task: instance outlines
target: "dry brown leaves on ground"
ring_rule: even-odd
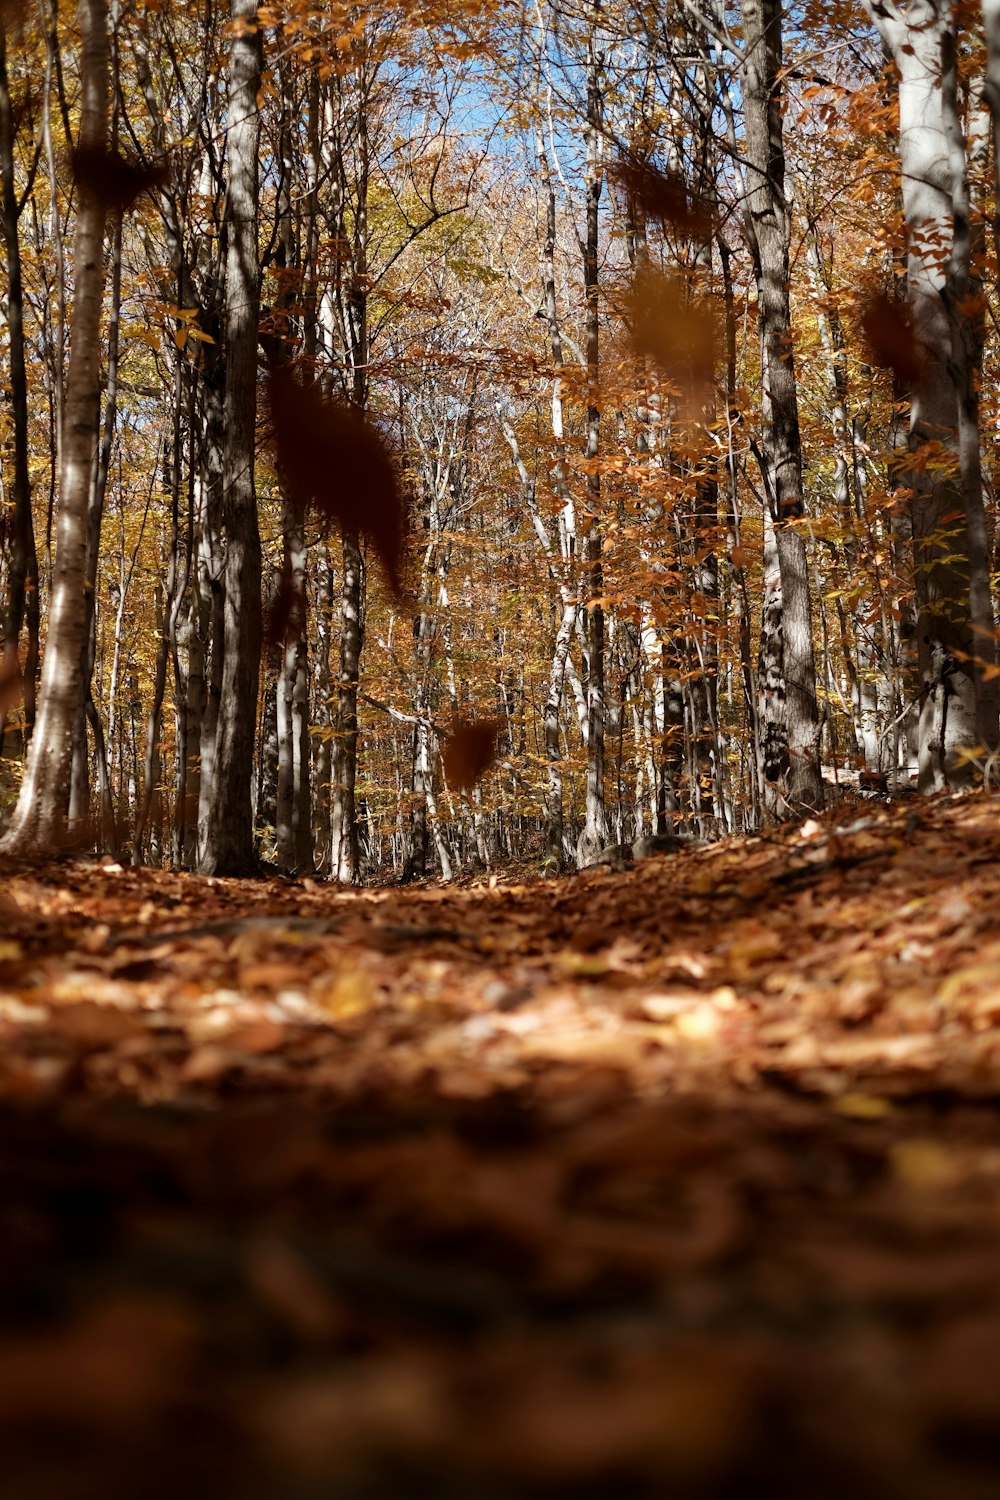
[[[1000,808],[985,797],[846,810],[793,830],[546,885],[346,893],[314,883],[230,882],[83,865],[9,873],[3,882],[0,951],[0,1252],[6,1316],[0,1354],[0,1429],[5,1497],[172,1500],[178,1495],[319,1497],[745,1496],[995,1497],[1000,1490],[1000,1140],[996,1126],[1000,1064]]]

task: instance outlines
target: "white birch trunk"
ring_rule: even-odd
[[[67,830],[74,723],[81,703],[80,662],[88,619],[86,567],[89,499],[100,413],[100,325],[104,284],[104,242],[106,218],[104,202],[84,180],[78,185],[79,203],[74,250],[74,305],[71,349],[64,403],[55,561],[47,640],[41,680],[39,713],[29,750],[25,776],[12,823],[0,846],[7,855],[37,848],[52,852],[64,841]],[[107,148],[109,50],[106,0],[81,0],[81,107],[79,145],[81,151],[100,152]]]

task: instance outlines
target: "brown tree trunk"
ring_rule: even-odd
[[[25,359],[21,262],[18,228],[19,215],[14,175],[14,127],[6,61],[6,33],[0,19],[0,200],[7,274],[7,317],[9,344],[9,373],[13,447],[11,539],[6,596],[3,617],[3,646],[6,657],[16,659],[22,627],[27,620],[28,651],[24,674],[25,741],[31,736],[35,713],[35,678],[39,646],[39,591],[28,460],[28,394]],[[0,754],[3,750],[4,731],[0,728]],[[0,713],[0,726],[7,716]]]
[[[358,744],[358,698],[364,634],[365,567],[357,535],[345,530],[342,545],[339,664],[334,692],[331,767],[331,876],[342,883],[357,883],[360,874],[356,803]],[[368,309],[368,184],[369,160],[367,98],[360,81],[356,123],[358,175],[353,244],[352,280],[347,301],[347,330],[352,381],[351,400],[361,413],[367,407],[369,344]]]

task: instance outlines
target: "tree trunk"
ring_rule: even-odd
[[[6,658],[16,660],[21,629],[27,619],[28,651],[24,674],[25,741],[30,738],[35,714],[35,677],[39,646],[39,608],[38,569],[34,535],[28,456],[28,403],[23,316],[24,309],[18,229],[19,216],[14,175],[14,127],[6,62],[6,32],[0,19],[0,199],[7,274],[7,311],[13,452],[11,549],[3,617],[3,645]],[[3,750],[5,714],[0,712],[0,755]]]
[[[343,569],[341,594],[339,664],[334,690],[331,751],[331,877],[346,884],[356,883],[359,874],[355,795],[357,766],[359,676],[363,637],[364,566],[357,535],[345,531],[342,546]]]
[[[100,326],[104,280],[105,204],[85,179],[78,185],[79,201],[74,250],[74,310],[70,359],[65,395],[54,576],[38,718],[30,746],[26,771],[12,823],[0,846],[6,854],[20,854],[34,848],[54,850],[66,837],[74,725],[80,702],[80,664],[87,624],[87,577],[88,509],[100,410]],[[106,0],[80,0],[81,51],[80,151],[99,153],[106,149],[108,125],[108,72],[109,54]]]
[[[586,169],[585,173],[586,215],[584,266],[587,379],[588,385],[587,431],[587,482],[589,515],[585,543],[585,556],[588,598],[586,607],[587,701],[587,748],[584,828],[579,840],[578,859],[582,865],[592,859],[608,844],[604,792],[606,709],[605,690],[605,614],[603,600],[602,528],[601,521],[602,489],[599,469],[601,400],[599,389],[599,291],[598,274],[599,208],[603,187],[602,137],[603,105],[601,70],[597,33],[599,3],[594,6],[588,39],[587,87]]]
[[[284,873],[309,874],[313,869],[312,835],[310,809],[309,722],[309,689],[307,649],[305,631],[306,551],[302,518],[289,505],[283,519],[284,545],[284,576],[290,584],[297,603],[286,640],[282,644],[278,686],[279,759],[278,768],[276,839],[278,865]]]
[[[786,197],[780,76],[782,68],[782,0],[743,0],[745,55],[743,73],[747,171],[747,207],[757,279],[764,389],[767,460],[772,479],[775,537],[780,572],[786,727],[788,752],[787,799],[796,813],[823,807],[823,788],[819,763],[819,730],[806,547],[799,523],[804,515],[801,450],[789,296],[789,211]]]
[[[355,789],[357,776],[358,740],[358,698],[364,634],[365,570],[358,536],[345,529],[342,548],[341,634],[338,671],[334,693],[331,768],[331,875],[341,883],[356,883],[360,872]],[[350,287],[347,302],[346,332],[352,381],[351,400],[360,413],[366,411],[368,396],[369,329],[368,322],[368,176],[370,167],[366,94],[359,81],[356,122],[358,175]]]
[[[948,0],[912,0],[904,12],[867,0],[866,7],[898,69],[899,130],[904,221],[908,240],[906,297],[922,365],[912,391],[910,422],[911,461],[905,479],[913,497],[910,501],[919,660],[924,692],[917,737],[920,783],[925,790],[942,783],[961,784],[973,774],[969,753],[980,745],[993,749],[997,738],[994,623],[989,583],[987,538],[980,473],[977,388],[980,354],[969,308],[970,234],[964,138],[957,120],[954,17]],[[923,461],[941,448],[955,457],[955,466]],[[996,38],[997,24],[987,8],[988,31]],[[995,103],[989,77],[986,97]]]
[[[223,662],[213,781],[205,846],[200,863],[202,873],[249,874],[254,868],[252,778],[261,646],[261,551],[254,483],[257,353],[260,283],[258,251],[258,165],[259,119],[257,105],[262,65],[260,31],[241,31],[232,38],[229,68],[228,184],[226,202],[227,231],[223,491],[223,523],[226,547]],[[255,0],[231,0],[234,23],[253,21],[256,15]]]

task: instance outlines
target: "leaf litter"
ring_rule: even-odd
[[[1000,1466],[1000,1389],[992,1374],[1000,1326],[1000,1038],[1000,834],[994,801],[981,795],[832,813],[801,827],[555,881],[349,892],[308,880],[228,882],[106,864],[15,868],[0,887],[0,1209],[5,1322],[0,1351],[0,1426],[7,1497],[342,1496],[727,1495],[995,1497]]]

